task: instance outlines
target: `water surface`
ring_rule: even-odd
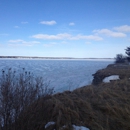
[[[65,90],[72,90],[79,87],[86,85],[91,84],[93,78],[92,75],[93,74],[98,70],[104,68],[109,64],[113,63],[113,60],[53,60],[29,59],[0,59],[0,70],[10,68],[10,67],[19,71],[20,68],[24,68],[28,71],[33,72],[33,74],[37,76],[41,76],[45,78],[45,80],[51,81],[50,82],[50,87],[54,87],[56,92],[60,91],[61,92]]]

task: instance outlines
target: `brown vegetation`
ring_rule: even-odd
[[[130,84],[129,86],[130,82],[127,78],[119,81],[113,81],[112,83],[104,84],[105,83],[98,85],[100,86],[87,86],[74,90],[73,92],[67,91],[63,93],[59,93],[53,96],[49,97],[45,99],[41,99],[33,104],[21,115],[19,129],[24,130],[44,130],[45,124],[47,124],[47,122],[52,121],[56,122],[56,124],[49,127],[45,130],[54,130],[52,129],[61,130],[70,130],[72,124],[80,125],[88,127],[91,130],[119,130],[117,129],[126,130],[130,130]],[[67,127],[62,127],[65,126]]]
[[[130,81],[129,77],[130,71],[129,66],[125,67],[128,69],[124,69],[119,67],[109,66],[108,68],[103,70],[103,73],[107,74],[111,73],[112,74],[116,74],[116,71],[122,77],[121,79],[117,81],[113,81],[109,83],[101,83],[95,86],[95,85],[84,86],[84,87],[77,89],[71,92],[70,91],[66,91],[62,93],[58,93],[52,96],[49,95],[44,97],[40,98],[31,104],[25,109],[20,114],[17,120],[17,126],[14,122],[12,125],[13,130],[14,130],[13,126],[15,126],[15,130],[67,130],[71,130],[73,124],[80,126],[81,125],[90,128],[90,130],[130,130]],[[55,123],[45,129],[45,125],[50,121],[54,121]],[[109,72],[108,70],[109,67]]]
[[[30,105],[35,101],[41,98],[52,94],[53,90],[53,88],[51,89],[48,88],[48,84],[45,84],[42,77],[34,77],[33,74],[27,71],[23,68],[23,70],[18,73],[10,68],[6,70],[2,70],[1,76],[0,79],[0,129],[5,130],[17,129],[17,120],[18,120],[21,113],[26,110],[26,108]]]

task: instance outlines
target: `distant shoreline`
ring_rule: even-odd
[[[80,58],[66,57],[43,57],[29,56],[0,56],[0,59],[4,58],[8,58],[11,59],[9,58],[16,59],[115,59],[113,58]]]

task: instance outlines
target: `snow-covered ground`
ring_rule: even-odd
[[[90,129],[83,126],[79,126],[73,125],[72,124],[73,130],[90,130]],[[51,121],[52,122],[48,122],[45,126],[45,129],[50,126],[55,124],[55,122]],[[64,125],[63,127],[65,127]]]
[[[73,125],[73,130],[90,130],[90,129],[83,126],[79,126]]]
[[[111,79],[112,80],[116,80],[120,79],[119,76],[120,75],[110,75],[112,76],[105,77],[103,80],[104,83],[109,83]]]
[[[45,126],[45,129],[50,126],[55,124],[55,122],[51,121],[52,122],[48,122]]]

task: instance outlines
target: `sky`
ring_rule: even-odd
[[[130,0],[0,0],[0,56],[28,56],[51,57],[63,57],[86,58],[112,58],[116,57],[116,54],[125,54],[125,50],[130,44]]]

